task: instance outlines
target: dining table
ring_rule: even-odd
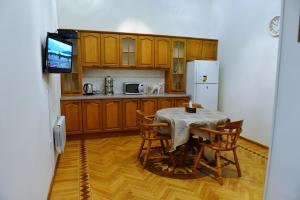
[[[186,111],[185,107],[175,107],[173,108],[166,108],[158,110],[155,115],[155,120],[158,122],[164,121],[165,122],[169,122],[171,127],[171,147],[170,151],[175,151],[177,147],[178,147],[188,142],[190,135],[190,128],[200,126],[214,129],[218,125],[223,124],[229,121],[229,117],[223,113],[218,111],[214,111],[202,108],[197,108],[195,113],[190,113]],[[208,140],[208,135],[204,133],[201,137]]]

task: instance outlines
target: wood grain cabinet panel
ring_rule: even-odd
[[[202,54],[202,50],[203,44],[202,40],[196,39],[187,39],[187,60],[197,60],[201,59]]]
[[[139,108],[139,100],[124,100],[122,101],[123,115],[123,129],[126,130],[137,129],[138,127],[136,119],[136,110],[140,109]]]
[[[90,100],[86,101],[83,101],[82,105],[83,107],[83,129],[85,133],[96,132],[100,132],[102,129],[102,112],[103,112],[102,108],[102,104],[100,100]]]
[[[160,68],[168,69],[170,68],[170,64],[171,56],[170,57],[171,49],[171,39],[166,37],[155,37],[155,67]]]
[[[208,41],[203,41],[202,55],[202,59],[209,60],[217,60],[217,49],[218,43],[217,41],[213,41],[207,40]]]
[[[119,35],[117,34],[101,34],[101,65],[104,66],[115,67],[119,67]]]
[[[141,111],[146,115],[154,115],[156,113],[157,109],[157,99],[142,99],[141,102]]]
[[[106,131],[122,130],[122,117],[121,100],[104,100],[103,103],[103,129]]]
[[[157,105],[158,109],[169,108],[174,107],[174,99],[172,98],[161,98],[157,100]]]
[[[184,103],[188,103],[189,102],[189,98],[176,98],[175,101],[175,107],[185,107],[183,105]]]
[[[82,110],[81,101],[61,101],[61,114],[66,117],[66,128],[67,134],[78,134],[82,133]]]
[[[154,38],[149,36],[139,36],[138,39],[138,67],[154,67]]]
[[[81,46],[81,60],[82,66],[86,67],[95,66],[100,66],[100,33],[95,33],[83,32],[80,34]]]

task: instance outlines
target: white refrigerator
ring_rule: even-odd
[[[191,96],[192,101],[195,103],[199,103],[206,109],[217,111],[218,107],[218,95],[219,73],[219,65],[218,61],[195,60],[193,61],[187,62],[186,85],[186,93]]]

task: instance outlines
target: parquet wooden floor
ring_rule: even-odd
[[[140,164],[136,159],[137,153],[140,143],[140,136],[125,136],[119,137],[83,140],[72,140],[67,142],[64,154],[60,158],[50,197],[51,200],[107,200],[111,199],[122,200],[189,200],[258,200],[263,199],[263,191],[268,151],[260,147],[241,139],[239,142],[238,154],[242,171],[242,177],[238,179],[234,166],[229,166],[224,169],[224,185],[220,186],[217,181],[208,176],[199,179],[189,180],[173,179],[161,177],[142,169]]]

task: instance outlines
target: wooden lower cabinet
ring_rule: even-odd
[[[139,100],[134,100],[128,99],[130,100],[123,100],[122,103],[122,107],[123,111],[122,115],[123,121],[123,130],[128,130],[137,129],[138,127],[136,119],[136,110],[138,110],[140,106],[139,105]]]
[[[184,102],[185,103],[188,103],[189,102],[189,98],[178,98],[176,99],[175,100],[175,105],[173,106],[178,107],[183,107]]]
[[[157,99],[142,99],[141,102],[141,111],[146,115],[154,115],[156,113],[157,109]]]
[[[66,118],[66,130],[68,134],[81,134],[82,132],[82,110],[81,101],[61,101],[61,115],[65,116]]]
[[[146,115],[154,115],[158,109],[173,107],[182,107],[183,103],[187,103],[190,99],[187,97],[178,98],[168,97],[163,98],[129,99],[94,100],[61,100],[61,115],[66,116],[66,130],[68,135],[74,134],[91,133],[97,133],[115,131],[122,131],[137,130],[138,126],[136,120],[136,110],[140,109]]]
[[[103,100],[103,130],[106,131],[112,131],[121,130],[122,128],[122,101],[120,100]]]
[[[157,106],[158,110],[160,109],[174,107],[174,99],[172,98],[161,98],[157,100]]]
[[[102,106],[102,101],[100,100],[87,100],[89,101],[84,101],[82,102],[83,112],[83,125],[84,133],[99,132],[102,130],[102,119],[103,121],[102,114],[103,111]]]

